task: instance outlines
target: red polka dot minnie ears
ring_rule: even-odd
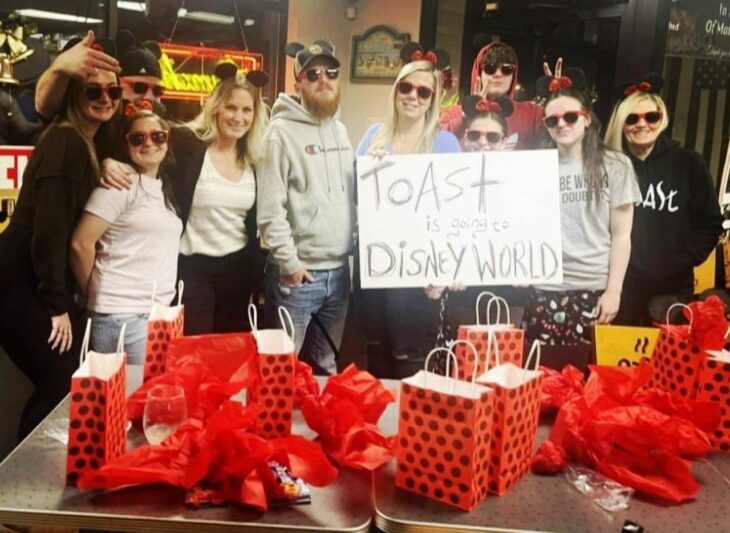
[[[536,81],[536,92],[541,98],[546,99],[553,93],[561,89],[566,89],[571,88],[580,91],[586,90],[587,84],[585,74],[580,68],[569,67],[561,71],[556,71],[555,76],[543,76]]]
[[[513,113],[514,109],[513,103],[506,95],[494,100],[485,99],[477,95],[468,95],[463,101],[461,106],[464,113],[468,118],[474,117],[480,113],[495,113],[505,118],[509,116]]]
[[[660,94],[664,81],[660,74],[656,73],[649,73],[638,80],[617,84],[617,91],[619,94],[621,99],[625,98],[635,93],[640,92],[654,94]]]
[[[128,117],[140,111],[148,111],[153,112],[153,107],[152,103],[147,100],[143,100],[138,104],[131,102],[126,102],[123,109],[123,116]]]
[[[424,60],[430,62],[436,70],[443,70],[449,66],[450,62],[450,57],[449,53],[441,49],[435,49],[427,51],[417,42],[408,42],[403,45],[400,52],[400,56],[404,65],[414,61],[419,61]]]
[[[222,81],[232,78],[238,75],[238,68],[234,63],[228,62],[224,62],[217,65],[214,71],[214,75]],[[248,72],[245,76],[246,81],[258,88],[265,86],[269,82],[269,77],[266,72],[259,70],[253,70]]]

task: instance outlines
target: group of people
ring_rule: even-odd
[[[569,179],[583,194],[561,196],[564,283],[527,288],[524,320],[528,339],[555,345],[587,342],[592,323],[647,324],[651,299],[664,293],[691,298],[693,266],[702,262],[717,243],[722,222],[710,175],[700,155],[673,143],[665,132],[669,121],[656,79],[628,86],[610,118],[604,141],[580,71],[557,67],[537,83],[546,105],[514,100],[519,65],[514,50],[502,42],[483,47],[473,63],[471,93],[458,108],[440,110],[443,71],[449,55],[410,43],[402,50],[404,64],[391,89],[384,121],[369,128],[354,152],[345,125],[338,119],[340,63],[329,40],[288,44],[286,53],[294,58],[295,95],[280,94],[269,113],[260,92],[268,77],[262,72],[240,73],[225,63],[215,70],[220,80],[197,117],[187,124],[171,124],[159,102],[163,92],[155,45],[132,43],[114,59],[98,47],[91,33],[60,55],[37,83],[36,109],[50,121],[28,164],[13,221],[0,238],[0,344],[37,387],[22,416],[20,435],[28,433],[68,391],[85,316],[92,318],[91,349],[112,352],[123,324],[129,363],[143,363],[150,304],[170,305],[182,280],[186,335],[245,330],[245,307],[263,277],[268,324],[275,328],[276,308],[285,305],[293,319],[296,350],[319,374],[336,372],[335,354],[341,342],[351,293],[350,259],[356,243],[355,157],[557,147],[561,182]],[[448,292],[469,299],[474,292],[431,286],[421,289],[355,290],[355,300],[366,339],[377,339],[397,376],[416,370],[435,341],[439,313]],[[269,252],[263,269],[256,260],[260,246]]]

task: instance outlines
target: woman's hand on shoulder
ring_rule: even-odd
[[[134,170],[131,166],[113,159],[109,158],[103,160],[101,170],[100,185],[105,188],[113,188],[119,190],[127,190],[132,186],[133,182]]]

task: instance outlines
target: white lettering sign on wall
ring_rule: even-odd
[[[363,288],[424,287],[429,284],[448,285],[458,281],[465,285],[480,285],[562,283],[562,258],[557,150],[534,151],[390,156],[383,158],[357,157],[358,216],[361,283]]]

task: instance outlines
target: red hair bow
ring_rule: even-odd
[[[430,51],[425,54],[424,59],[435,65],[438,59],[436,55],[433,51]]]
[[[415,50],[411,55],[411,60],[416,61],[425,60],[435,65],[438,59],[436,55],[433,51],[429,51],[424,54],[421,50]]]
[[[485,99],[478,101],[475,106],[475,110],[479,112],[491,112],[502,113],[502,106],[498,102],[492,101]]]
[[[554,92],[562,88],[571,88],[573,84],[571,79],[566,76],[562,76],[558,78],[553,78],[550,82],[548,88],[549,92]]]
[[[415,50],[411,55],[411,60],[414,61],[418,61],[423,60],[424,56],[423,52],[420,50]]]
[[[628,96],[637,92],[650,92],[652,89],[652,84],[646,81],[642,81],[642,82],[628,86],[624,91],[624,96]]]
[[[153,109],[152,103],[146,100],[142,100],[138,106],[134,102],[129,102],[125,104],[123,111],[124,116],[128,117],[139,111],[145,110],[152,111]]]

